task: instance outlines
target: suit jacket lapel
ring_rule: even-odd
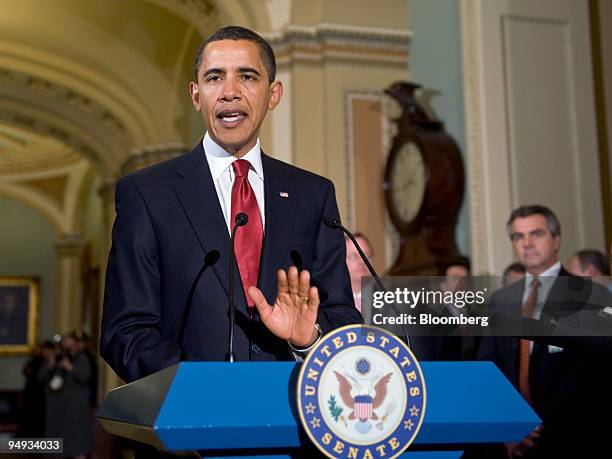
[[[549,291],[543,309],[543,319],[556,321],[563,316],[576,312],[576,310],[581,308],[580,304],[576,302],[575,293],[571,290],[570,285],[572,277],[562,266],[559,273]]]
[[[190,153],[186,155],[184,160],[177,169],[176,174],[180,177],[174,187],[178,199],[193,229],[202,248],[206,254],[213,250],[218,250],[220,254],[219,258],[213,269],[224,289],[228,294],[229,238],[226,222],[224,218],[213,182],[209,166],[201,143]],[[236,307],[246,313],[246,301],[240,280],[237,267],[235,268],[235,301]]]
[[[262,152],[262,164],[264,171],[265,212],[266,218],[264,239],[261,260],[259,278],[259,287],[271,305],[276,297],[276,273],[278,269],[284,268],[283,264],[288,248],[289,241],[293,230],[298,196],[296,187],[290,181],[290,177],[284,175],[278,163]]]

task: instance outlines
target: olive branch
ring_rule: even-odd
[[[331,415],[334,419],[337,422],[343,411],[343,410],[344,409],[337,405],[335,396],[331,395],[328,401],[329,408]]]

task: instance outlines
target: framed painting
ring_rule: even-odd
[[[6,277],[0,276],[0,355],[28,354],[36,344],[38,321],[39,293],[39,282],[37,278],[31,277]]]

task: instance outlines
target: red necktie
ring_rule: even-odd
[[[519,389],[524,398],[531,404],[531,397],[529,379],[530,349],[531,341],[523,339],[520,340],[519,355]],[[531,282],[531,290],[522,308],[522,316],[532,318],[537,302],[539,288],[541,284],[536,275],[534,276]]]
[[[248,286],[257,286],[259,268],[263,236],[263,225],[256,197],[248,179],[250,164],[247,160],[238,159],[231,164],[235,173],[235,178],[232,190],[231,207],[231,226],[233,227],[236,215],[242,212],[248,216],[248,223],[243,227],[237,230],[234,248],[239,270],[249,309],[254,307],[247,291]]]

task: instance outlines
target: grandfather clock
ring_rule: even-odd
[[[458,146],[445,131],[442,123],[430,118],[415,98],[415,92],[421,85],[406,82],[395,82],[384,92],[398,102],[402,110],[401,116],[393,120],[397,125],[397,133],[394,138],[385,169],[384,184],[385,199],[391,220],[400,235],[400,249],[396,259],[388,274],[393,275],[443,275],[446,267],[450,264],[467,262],[467,258],[461,255],[457,248],[454,235],[459,211],[463,200],[464,186],[464,167]]]

